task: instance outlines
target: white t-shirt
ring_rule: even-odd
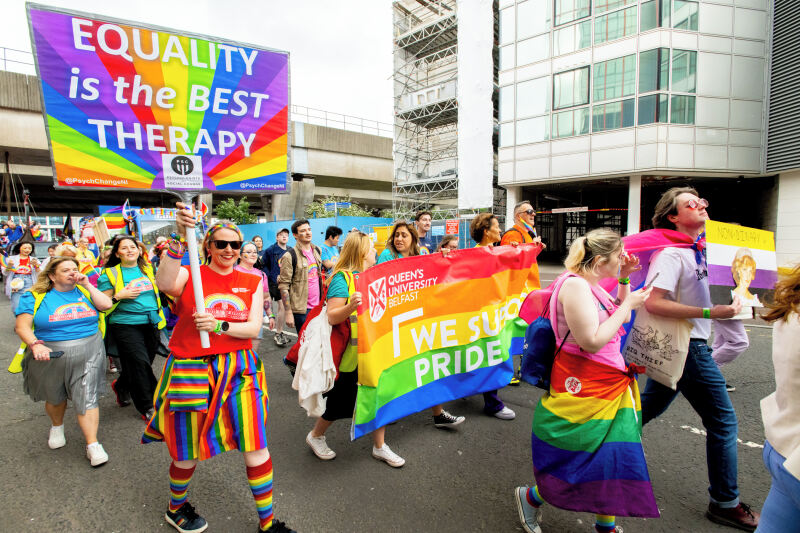
[[[647,278],[648,282],[655,277],[656,273],[661,272],[652,286],[668,291],[667,298],[676,302],[675,289],[679,288],[680,304],[704,308],[712,308],[712,304],[709,290],[707,266],[704,260],[700,266],[696,262],[694,249],[688,248],[682,248],[670,247],[654,254],[651,260]],[[711,331],[711,319],[693,318],[688,320],[692,325],[691,338],[708,339]]]

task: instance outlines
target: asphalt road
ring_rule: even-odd
[[[481,414],[482,400],[479,395],[449,403],[447,409],[468,419],[457,431],[435,429],[429,412],[417,413],[389,427],[386,442],[408,461],[402,469],[393,469],[371,457],[368,437],[350,443],[348,424],[341,420],[330,429],[328,441],[339,457],[324,463],[311,454],[303,439],[313,423],[298,405],[289,374],[280,361],[284,351],[265,339],[263,353],[270,395],[269,446],[274,461],[275,515],[300,532],[327,532],[420,531],[424,532],[521,531],[512,497],[513,487],[531,482],[530,431],[532,412],[541,392],[527,385],[503,389],[500,396],[518,415],[515,421],[501,421]],[[22,391],[22,376],[0,372],[0,480],[3,498],[0,530],[12,532],[160,532],[173,531],[162,519],[168,499],[168,452],[162,443],[139,445],[143,424],[132,407],[117,408],[109,387],[101,403],[100,439],[111,458],[107,465],[93,470],[85,458],[83,441],[70,408],[65,421],[67,446],[55,451],[47,447],[49,424],[42,403],[34,404]],[[664,415],[644,428],[644,445],[662,519],[619,519],[626,532],[732,532],[703,518],[707,502],[705,448],[700,419],[681,396]],[[770,329],[751,327],[751,348],[723,372],[738,389],[731,396],[739,417],[739,479],[743,500],[760,509],[771,481],[760,459],[764,437],[758,402],[774,389]],[[240,455],[233,451],[198,465],[188,498],[209,522],[209,531],[239,532],[257,530],[256,514]],[[593,532],[593,515],[544,507],[544,532]],[[6,367],[17,346],[8,302],[2,299],[0,313],[0,362]],[[157,375],[164,361],[156,360]]]

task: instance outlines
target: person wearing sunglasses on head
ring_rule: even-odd
[[[188,229],[192,238],[197,219],[185,204],[177,203],[176,220],[180,234],[170,242],[156,277],[159,289],[175,299],[175,311],[178,317],[169,345],[170,352],[155,394],[155,411],[142,438],[142,442],[165,441],[173,462],[169,467],[170,499],[165,521],[182,533],[206,531],[208,525],[187,500],[187,491],[197,463],[229,450],[239,450],[243,454],[249,486],[256,503],[260,531],[288,533],[292,531],[272,516],[272,460],[267,447],[266,427],[268,407],[266,379],[262,363],[252,348],[252,341],[263,325],[264,292],[262,278],[235,269],[243,242],[242,232],[232,223],[220,222],[208,229],[201,246],[204,264],[199,268],[205,309],[196,310],[191,269],[180,265],[185,249],[184,240]],[[199,331],[209,332],[210,348],[202,348]]]

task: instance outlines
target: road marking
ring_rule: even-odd
[[[705,436],[708,434],[705,430],[686,425],[682,425],[681,428],[689,431],[695,434]],[[754,448],[764,448],[763,444],[759,444],[751,441],[746,441],[746,442],[741,439],[737,439],[737,442],[747,447]]]

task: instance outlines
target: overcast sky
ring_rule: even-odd
[[[390,0],[45,0],[44,4],[218,37],[289,51],[291,55],[291,74],[292,104],[320,109],[388,123],[392,123],[392,21]],[[24,0],[0,0],[0,46],[25,50],[31,50]]]

